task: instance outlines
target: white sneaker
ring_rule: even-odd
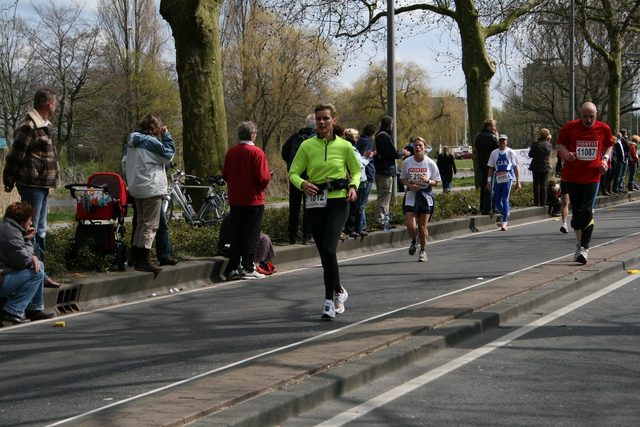
[[[581,246],[579,254],[576,258],[576,261],[582,264],[586,264],[588,259],[588,251],[590,251],[586,248],[582,247]]]
[[[581,253],[581,249],[582,249],[580,244],[576,244],[576,250],[574,254],[574,261],[578,262],[578,258]]]
[[[336,313],[335,309],[335,305],[334,301],[329,299],[325,299],[324,301],[323,310],[321,318],[324,319],[330,319],[335,318]]]
[[[428,259],[425,249],[421,249],[419,255],[419,262],[426,262]]]
[[[340,314],[344,313],[345,309],[344,303],[347,299],[348,298],[348,294],[345,288],[343,286],[342,288],[342,292],[338,293],[334,293],[334,297],[333,300],[336,314]]]
[[[254,269],[254,270],[250,272],[244,269],[240,269],[239,274],[241,279],[249,280],[258,279],[262,279],[266,277],[265,275],[258,272]]]
[[[409,255],[411,256],[415,255],[415,254],[417,250],[417,242],[418,244],[417,238],[416,240],[412,240],[408,251]]]
[[[566,222],[565,224],[564,222],[560,229],[560,232],[563,233],[568,233],[568,230]]]
[[[507,222],[503,222],[501,227],[501,231],[507,231],[508,227],[508,223]]]

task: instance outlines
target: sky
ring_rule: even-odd
[[[414,62],[427,71],[431,78],[430,85],[433,89],[446,91],[458,96],[466,96],[464,84],[464,76],[459,62],[455,62],[453,66],[445,62],[449,59],[437,53],[451,52],[459,55],[459,48],[446,34],[442,35],[439,29],[423,34],[397,41],[395,54],[397,62]],[[337,80],[340,85],[348,86],[355,82],[365,71],[368,65],[370,53],[376,51],[373,44],[366,45],[362,55],[350,62],[351,66],[345,66],[342,73]],[[20,14],[27,15],[32,13],[31,4],[48,4],[50,0],[19,0],[18,9]],[[386,46],[379,48],[375,57],[375,61],[386,61]],[[77,0],[85,3],[89,11],[95,10],[98,0]],[[497,94],[492,100],[494,106],[500,106],[501,100]],[[0,0],[0,4],[10,4],[13,0]],[[399,39],[402,35],[397,30],[395,38]],[[71,0],[52,0],[56,2],[70,1]]]
[[[429,33],[396,42],[395,56],[396,62],[414,62],[427,71],[431,78],[430,85],[435,89],[442,89],[452,92],[457,95],[464,96],[464,75],[458,62],[452,69],[450,64],[444,62],[446,58],[437,60],[438,52],[448,52],[452,50],[457,53],[459,49],[451,40],[438,40],[439,31],[433,31]],[[355,62],[355,66],[344,69],[341,78],[341,83],[345,84],[354,83],[364,72],[368,65],[369,53],[376,51],[370,42],[365,46],[364,53]],[[386,46],[379,49],[375,57],[375,61],[386,61],[387,57]]]

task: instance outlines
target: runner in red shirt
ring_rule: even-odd
[[[583,264],[587,263],[589,245],[594,226],[593,215],[593,210],[601,176],[608,168],[608,162],[614,141],[610,127],[606,124],[596,120],[597,110],[595,104],[588,102],[582,105],[580,119],[567,123],[560,132],[557,142],[559,152],[565,160],[562,177],[569,196],[573,215],[571,225],[576,235],[578,242],[574,260]]]

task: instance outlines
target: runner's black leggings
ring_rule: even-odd
[[[566,182],[566,188],[569,195],[572,214],[571,227],[575,230],[580,229],[582,232],[580,245],[585,248],[588,248],[594,228],[593,211],[596,198],[599,186],[599,182],[580,184],[570,182]]]
[[[337,257],[337,245],[349,214],[349,204],[345,198],[328,199],[326,208],[312,208],[306,210],[312,230],[313,237],[320,256],[324,272],[325,298],[333,300],[333,296],[334,292],[340,292],[341,288],[339,276]]]

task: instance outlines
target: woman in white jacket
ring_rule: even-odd
[[[129,193],[134,197],[137,214],[137,221],[133,239],[133,245],[132,249],[135,261],[135,270],[157,272],[163,270],[150,262],[150,252],[159,224],[162,199],[168,192],[168,188],[165,168],[172,160],[175,153],[175,145],[171,135],[158,117],[149,114],[140,122],[138,130],[130,134],[122,161],[126,176]]]

